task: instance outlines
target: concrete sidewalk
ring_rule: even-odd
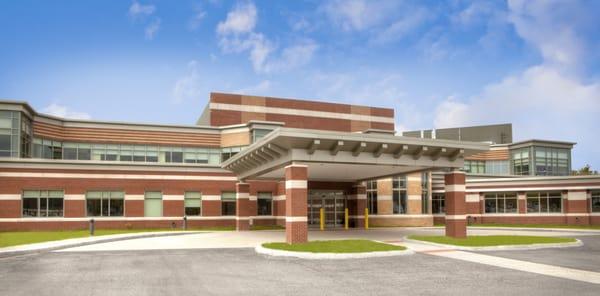
[[[94,244],[115,242],[125,240],[146,238],[170,236],[176,236],[194,234],[199,233],[199,231],[167,231],[163,232],[149,232],[129,233],[78,238],[60,240],[37,243],[0,248],[0,258],[5,257],[34,253],[37,253],[75,247],[85,246]]]

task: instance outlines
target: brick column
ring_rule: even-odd
[[[246,231],[250,229],[249,223],[250,209],[250,203],[249,199],[250,185],[247,183],[236,183],[236,231]]]
[[[446,236],[457,238],[466,238],[467,231],[466,228],[467,221],[466,220],[465,184],[465,176],[464,172],[455,170],[445,174],[445,202],[446,206],[445,227]]]
[[[518,195],[518,213],[521,214],[526,214],[527,206],[526,192],[522,191],[519,191],[517,197]]]
[[[289,244],[308,242],[307,215],[307,181],[308,177],[307,166],[301,165],[293,164],[285,167],[285,178],[286,200],[285,204],[286,218],[286,242]]]
[[[364,214],[367,207],[366,186],[359,184],[354,184],[351,193],[348,197],[348,204],[349,214],[351,217],[350,221],[353,221],[353,226],[357,228],[364,227]]]
[[[567,198],[563,212],[567,214],[567,223],[570,225],[590,225],[590,220],[589,216],[590,206],[588,200],[588,194],[587,190],[569,190],[567,193]]]

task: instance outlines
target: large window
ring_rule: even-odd
[[[120,191],[88,191],[86,194],[86,202],[87,216],[123,216],[124,212],[124,192]]]
[[[485,161],[469,160],[465,160],[464,163],[464,170],[466,173],[481,174],[485,174],[485,170],[486,166]]]
[[[221,161],[223,162],[234,156],[236,154],[240,152],[244,147],[240,146],[236,147],[230,147],[222,148]]]
[[[484,197],[485,207],[485,213],[517,213],[518,206],[517,197],[517,193],[506,193],[503,192],[499,193],[486,193]]]
[[[145,192],[144,207],[144,217],[161,217],[163,212],[162,196],[162,192]]]
[[[591,208],[592,212],[600,212],[600,191],[592,191],[591,194]]]
[[[256,142],[264,137],[272,131],[273,130],[263,129],[253,129],[252,134],[252,143]]]
[[[429,212],[429,173],[424,171],[421,175],[421,190],[422,188],[421,200],[422,214],[428,214]]]
[[[432,213],[435,214],[444,214],[445,212],[445,194],[443,193],[433,193],[432,196]]]
[[[202,196],[200,192],[185,192],[184,197],[185,216],[200,216],[201,214],[201,200]]]
[[[66,142],[55,141],[44,139],[35,138],[33,141],[34,150],[32,155],[34,158],[57,159],[80,160],[111,161],[134,162],[186,163],[211,164],[219,164],[221,160],[221,148],[166,147],[151,145],[104,144],[97,144]],[[241,148],[237,147],[239,153]]]
[[[507,160],[489,160],[485,161],[485,173],[489,175],[508,175],[510,174],[509,161]]]
[[[371,214],[377,214],[377,180],[371,180],[366,182],[367,203],[368,213]]]
[[[535,175],[546,176],[544,175],[553,176],[564,176],[570,174],[570,150],[568,149],[545,147],[539,147],[534,147],[535,155]]]
[[[20,122],[20,112],[8,111],[0,111],[0,157],[19,157],[19,129],[21,125]]]
[[[272,193],[270,192],[259,192],[257,196],[257,213],[259,216],[264,215],[272,215]]]
[[[221,215],[224,216],[232,216],[236,215],[236,193],[234,192],[222,192],[221,197]]]
[[[62,217],[63,215],[64,194],[62,190],[27,190],[23,191],[22,212],[22,217]]]
[[[520,149],[516,149],[511,152],[512,166],[512,171],[514,175],[530,175],[530,165],[529,148],[522,148]]]
[[[562,213],[562,196],[561,192],[527,192],[527,213]]]
[[[26,158],[31,158],[32,136],[32,127],[31,120],[27,116],[21,115],[22,119],[21,121],[20,140],[21,144],[20,149],[20,153],[21,157]]]
[[[407,211],[407,194],[406,189],[407,187],[406,176],[398,176],[392,178],[392,188],[393,214],[405,214]]]

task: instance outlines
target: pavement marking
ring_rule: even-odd
[[[600,284],[600,273],[596,272],[582,270],[551,265],[536,263],[520,260],[506,258],[463,251],[450,249],[443,250],[436,246],[414,243],[405,242],[403,245],[419,253],[465,261],[499,267],[544,275],[596,284]]]

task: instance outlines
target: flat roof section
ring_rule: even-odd
[[[292,163],[301,163],[309,166],[309,180],[350,181],[363,180],[434,168],[438,169],[463,168],[463,157],[489,150],[489,144],[471,142],[427,139],[422,139],[382,134],[369,134],[285,128],[278,128],[262,139],[223,163],[222,167],[235,173],[239,179],[282,179],[284,167]]]

